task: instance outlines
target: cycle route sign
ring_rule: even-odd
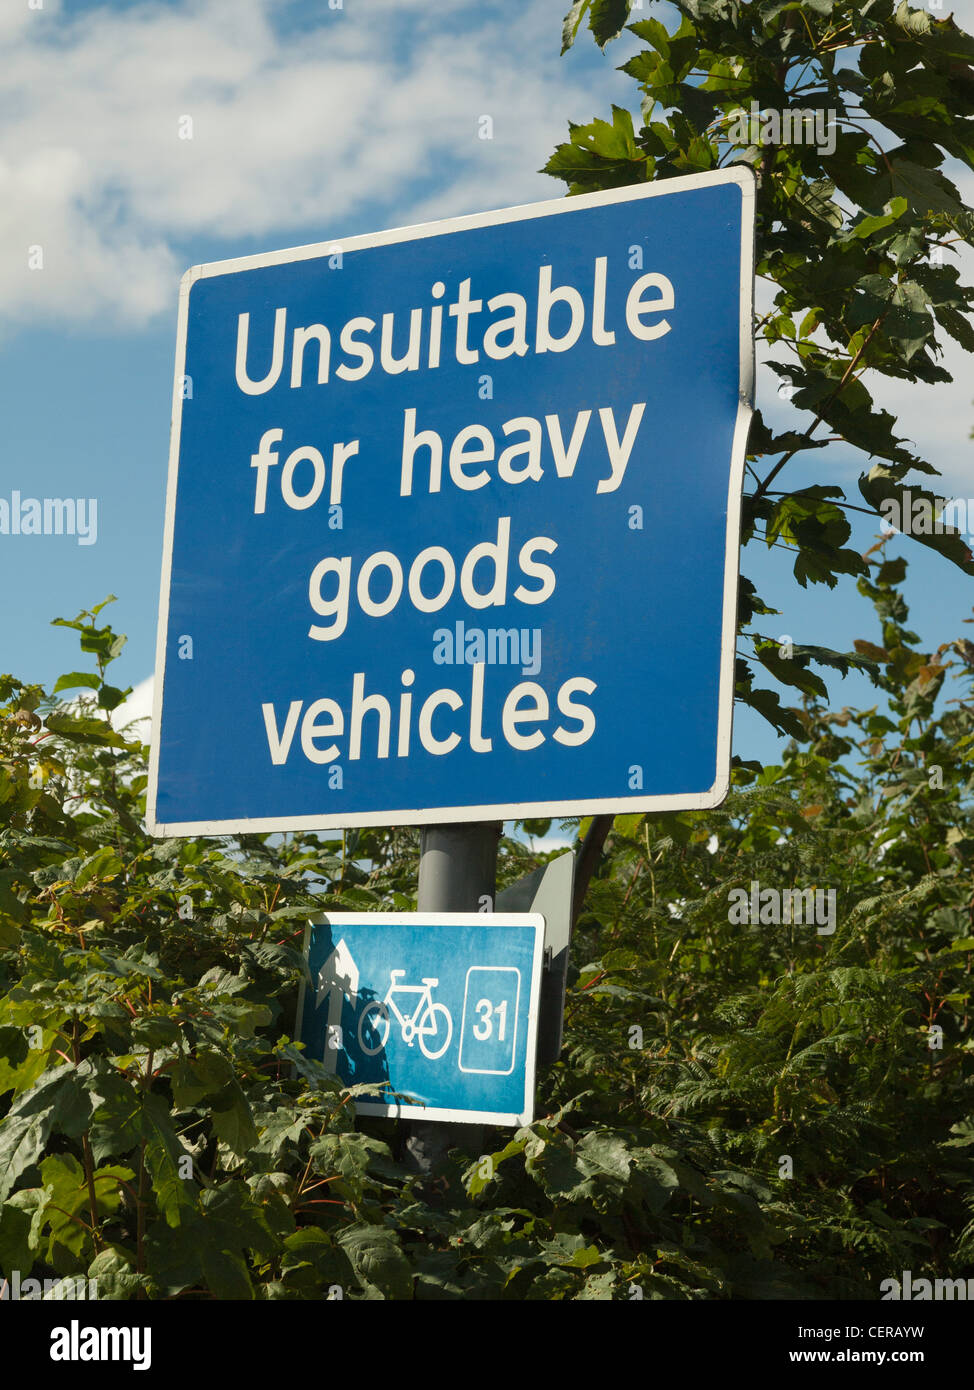
[[[150,832],[163,836],[491,820],[716,806],[729,786],[741,489],[751,408],[754,175],[741,166],[193,267],[181,283],[147,815]]]
[[[309,925],[305,943],[312,981],[298,999],[298,1031],[310,1057],[323,1061],[347,1086],[368,1084],[378,1091],[355,1098],[357,1113],[401,1118],[522,1125],[533,1119],[538,1012],[544,944],[544,917],[530,913],[330,913]]]

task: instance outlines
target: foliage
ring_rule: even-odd
[[[878,514],[884,500],[929,497],[910,475],[938,473],[895,435],[895,417],[876,406],[866,382],[880,376],[906,382],[938,383],[952,380],[940,360],[946,336],[972,352],[974,332],[968,317],[974,298],[953,263],[957,243],[974,244],[974,216],[941,166],[948,155],[974,169],[974,39],[946,18],[897,0],[672,0],[681,22],[670,29],[653,16],[627,26],[646,46],[621,67],[641,89],[641,125],[624,109],[569,128],[569,141],[560,145],[544,168],[576,194],[711,170],[744,161],[758,176],[756,267],[761,298],[754,334],[795,407],[812,417],[809,425],[776,435],[758,410],[750,435],[742,540],[761,540],[788,553],[798,583],[836,586],[839,575],[865,575],[863,558],[850,546],[849,510]],[[799,733],[774,691],[754,686],[755,667],[812,695],[822,686],[807,663],[777,663],[771,642],[749,631],[753,659],[739,662],[736,695],[785,733]],[[827,112],[833,136],[821,145],[794,138],[784,143],[762,143],[760,122],[737,118],[758,110]],[[565,19],[564,48],[573,43],[584,18],[602,47],[621,32],[632,7],[628,0],[580,0]],[[850,503],[827,467],[843,445],[875,460],[859,479],[860,498]],[[782,491],[773,486],[794,455],[813,449],[821,482]],[[973,575],[972,554],[954,527],[918,539]],[[739,605],[742,629],[773,609],[743,580]],[[841,669],[856,656],[816,649],[808,660]]]
[[[900,589],[906,562],[870,558],[860,585],[881,616],[880,641],[858,644],[876,665],[890,711],[831,712],[812,694],[794,712],[809,745],[790,744],[781,766],[738,768],[731,798],[716,812],[620,817],[573,946],[564,1054],[541,1078],[537,1122],[519,1131],[488,1131],[484,1152],[456,1152],[434,1182],[407,1170],[394,1123],[352,1119],[353,1097],[290,1037],[303,961],[299,949],[304,920],[322,906],[411,908],[417,848],[413,832],[374,830],[323,844],[311,835],[155,842],[143,830],[146,749],[110,723],[117,694],[104,675],[123,643],[93,610],[71,622],[100,669],[57,682],[87,693],[72,705],[4,676],[0,689],[0,1271],[43,1280],[88,1275],[106,1298],[529,1298],[876,1297],[879,1280],[903,1270],[963,1277],[974,1256],[969,965],[974,943],[970,881],[974,834],[968,784],[974,759],[974,708],[968,691],[938,716],[934,704],[952,664],[969,687],[974,648],[962,639],[933,653],[918,651]],[[837,888],[837,927],[741,925],[728,919],[732,889],[752,883]],[[500,881],[509,883],[540,862],[521,842],[503,841]]]
[[[749,459],[778,457],[748,498],[745,535],[790,548],[801,584],[854,575],[880,625],[849,654],[798,646],[789,659],[761,632],[750,633],[756,664],[799,693],[796,708],[754,684],[754,664],[741,660],[737,693],[793,736],[778,766],[737,765],[730,797],[719,810],[618,817],[574,938],[562,1059],[541,1073],[535,1124],[470,1138],[433,1180],[406,1166],[402,1126],[353,1117],[354,1096],[292,1037],[306,918],[324,908],[413,908],[418,838],[409,830],[367,829],[324,842],[311,833],[154,841],[143,830],[147,748],[112,723],[126,693],[106,678],[124,643],[96,608],[66,622],[98,669],[61,676],[51,692],[0,676],[0,1274],[42,1279],[97,1278],[99,1297],[119,1299],[571,1299],[876,1298],[883,1278],[974,1275],[974,1131],[969,971],[973,944],[974,645],[960,637],[928,653],[906,625],[905,560],[851,550],[844,493],[829,482],[784,493],[770,487],[794,453],[841,439],[879,460],[859,486],[871,509],[931,467],[905,449],[861,380],[868,370],[906,381],[943,381],[938,333],[971,347],[970,292],[928,252],[974,237],[974,223],[940,168],[945,152],[971,164],[974,42],[951,21],[884,0],[680,0],[681,25],[672,35],[654,18],[629,26],[647,47],[625,66],[645,93],[640,129],[625,110],[572,130],[547,167],[579,192],[748,161],[760,175],[758,268],[776,292],[756,331],[793,358],[777,364],[814,424],[776,437],[758,415]],[[837,149],[728,145],[731,114],[755,98],[763,108],[815,104],[840,112]],[[785,888],[835,893],[834,923],[741,921],[734,900]],[[831,710],[815,666],[869,671],[885,707]],[[564,23],[567,48],[585,23],[603,47],[626,23],[628,0],[579,0]],[[545,859],[514,838],[501,842],[500,887]],[[901,143],[884,150],[855,121],[852,99]],[[741,623],[775,611],[742,579]],[[950,535],[930,542],[970,573],[971,559]],[[944,702],[948,676],[961,680],[961,697]]]

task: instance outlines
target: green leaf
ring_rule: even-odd
[[[43,1152],[52,1128],[52,1119],[49,1112],[40,1116],[7,1116],[0,1127],[0,1201],[5,1201],[14,1188],[21,1174],[34,1163]]]
[[[104,720],[86,717],[76,718],[66,714],[54,712],[45,716],[45,725],[52,732],[78,743],[112,747],[126,747],[126,741],[122,735],[115,732]]]
[[[214,1131],[219,1139],[234,1153],[241,1157],[247,1154],[258,1142],[258,1134],[249,1104],[235,1077],[213,1101],[212,1120]]]
[[[587,1244],[583,1236],[569,1233],[560,1233],[551,1240],[540,1242],[539,1252],[547,1264],[584,1269],[603,1262],[604,1258],[596,1246]]]
[[[147,1282],[146,1276],[137,1274],[123,1255],[113,1248],[107,1248],[100,1251],[88,1266],[87,1278],[96,1283],[98,1300],[111,1301],[128,1301],[136,1297]]]
[[[401,1248],[395,1232],[387,1227],[365,1223],[356,1223],[342,1231],[338,1237],[340,1246],[348,1257],[356,1277],[364,1288],[376,1290],[382,1298],[404,1300],[412,1298],[412,1276],[409,1264]]]
[[[901,218],[908,205],[906,198],[898,197],[891,200],[883,214],[876,216],[865,216],[855,223],[854,234],[856,238],[863,239],[871,235],[878,230],[886,228]]]
[[[0,1029],[0,1056],[6,1064],[13,1064],[14,1069],[30,1055],[24,1027],[3,1025]]]
[[[910,209],[922,215],[933,213],[953,214],[963,212],[963,206],[956,188],[937,170],[927,168],[905,157],[894,155],[889,158],[889,181],[892,197],[904,199]]]
[[[56,694],[64,689],[83,687],[98,690],[102,682],[100,677],[97,673],[73,672],[59,676],[53,688],[53,693]]]
[[[97,655],[103,663],[108,664],[118,656],[126,644],[127,640],[125,636],[114,633],[109,626],[102,629],[86,628],[80,640],[81,650]]]
[[[939,306],[936,311],[936,317],[954,340],[968,353],[974,353],[974,329],[969,320],[950,306]]]
[[[580,1172],[586,1176],[597,1176],[623,1183],[627,1182],[633,1157],[623,1135],[593,1130],[583,1136],[575,1151],[575,1161]]]
[[[41,1156],[51,1132],[58,1131],[72,1138],[79,1136],[88,1123],[92,1105],[85,1083],[93,1069],[89,1061],[78,1067],[70,1065],[59,1066],[44,1073],[30,1090],[20,1093],[0,1126],[0,1201],[6,1200],[21,1174]]]
[[[96,880],[115,879],[123,870],[123,864],[114,848],[110,846],[102,846],[95,853],[84,860],[74,877],[74,887],[80,891]]]
[[[268,1223],[264,1208],[242,1181],[233,1180],[202,1192],[200,1200],[200,1213],[211,1237],[218,1239],[228,1246],[269,1258],[278,1252],[278,1242]]]
[[[101,687],[98,698],[99,707],[111,712],[120,705],[132,691],[131,686],[123,689],[106,684]]]
[[[145,1142],[145,1157],[159,1209],[170,1227],[179,1226],[188,1212],[194,1207],[195,1185],[181,1175],[179,1164],[184,1152],[172,1123],[168,1106],[161,1096],[146,1092],[142,1097],[137,1119],[140,1135]]]
[[[571,127],[571,136],[573,144],[605,160],[633,160],[639,157],[636,148],[631,114],[627,110],[614,106],[612,123],[596,118],[587,125]]]
[[[752,689],[749,679],[747,683],[737,682],[735,698],[757,711],[780,732],[791,736],[801,741],[807,740],[808,734],[798,715],[798,711],[781,706],[780,699],[776,693],[765,689]]]
[[[107,1067],[98,1077],[90,1130],[90,1141],[96,1163],[107,1157],[130,1154],[142,1136],[141,1121],[141,1090],[113,1067]]]
[[[35,1256],[30,1237],[32,1223],[31,1216],[19,1207],[5,1202],[0,1207],[0,1280],[10,1277],[12,1271],[17,1270],[23,1275],[28,1275],[33,1265]]]
[[[40,1165],[42,1183],[47,1193],[44,1221],[50,1231],[48,1254],[50,1260],[55,1242],[76,1256],[92,1243],[91,1232],[85,1228],[91,1217],[89,1189],[86,1176],[81,1164],[72,1154],[46,1157]],[[133,1170],[123,1166],[109,1165],[94,1170],[92,1179],[98,1216],[104,1217],[117,1211],[121,1198],[120,1184],[134,1180]]]
[[[311,1267],[321,1282],[327,1286],[336,1285],[344,1290],[351,1289],[355,1276],[345,1252],[336,1245],[333,1234],[315,1226],[300,1227],[287,1236],[283,1242],[285,1250],[282,1260],[282,1269],[289,1270],[304,1265]]]
[[[561,55],[562,55],[572,47],[575,41],[577,33],[589,4],[589,0],[575,0],[570,10],[563,20]]]
[[[944,500],[914,484],[907,484],[897,479],[891,471],[877,464],[868,473],[859,477],[859,489],[868,504],[886,518],[891,517],[905,523],[916,513],[918,503],[926,502],[934,526],[940,524],[941,532],[927,533],[918,520],[909,526],[908,535],[948,559],[967,574],[974,576],[974,556],[958,530],[943,523],[937,516]],[[896,528],[902,530],[908,530],[904,523]],[[922,519],[926,523],[926,516],[920,508]]]
[[[563,22],[561,54],[565,53],[574,43],[583,18],[588,14],[588,24],[595,40],[602,49],[620,34],[628,18],[631,0],[576,0]]]
[[[180,1058],[171,1074],[174,1101],[179,1108],[193,1107],[205,1098],[220,1092],[234,1079],[233,1064],[223,1055],[211,1049],[199,1049],[193,1056]]]
[[[894,16],[894,24],[903,36],[922,45],[921,51],[928,51],[943,56],[974,61],[974,38],[961,30],[950,14],[944,20],[935,20],[927,10],[911,7],[907,0],[902,0]]]
[[[13,874],[8,871],[0,870],[0,911],[18,923],[23,923],[27,921],[30,915],[28,906],[14,891],[13,885],[16,881]]]
[[[628,20],[632,0],[592,0],[589,12],[589,27],[597,44],[604,49],[609,42],[618,37]]]
[[[237,1251],[222,1249],[207,1241],[201,1252],[201,1264],[204,1281],[216,1298],[223,1300],[252,1300],[255,1295],[246,1259]]]

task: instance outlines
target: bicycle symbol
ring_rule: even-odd
[[[384,1048],[388,1040],[391,1026],[390,1011],[400,1026],[403,1040],[411,1048],[414,1039],[418,1039],[420,1049],[429,1060],[435,1060],[442,1056],[449,1046],[452,1037],[453,1019],[446,1005],[432,1002],[432,991],[439,983],[438,978],[422,978],[422,984],[407,985],[400,982],[406,973],[405,969],[390,970],[390,984],[384,1001],[373,1000],[363,1011],[358,1022],[358,1040],[363,1053],[373,1057]],[[396,996],[419,996],[411,1013],[403,1013],[396,1002]]]

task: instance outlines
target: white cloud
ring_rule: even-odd
[[[566,121],[606,112],[607,97],[589,91],[577,61],[557,59],[559,17],[544,0],[520,6],[515,20],[505,7],[464,0],[431,7],[426,0],[345,0],[342,9],[276,0],[183,0],[67,12],[54,0],[37,12],[15,2],[0,8],[0,35],[5,51],[0,80],[0,293],[7,322],[143,323],[160,313],[174,315],[177,280],[188,264],[201,259],[200,240],[256,239],[265,248],[312,240],[328,241],[370,230],[562,195],[563,184],[534,173],[564,134]],[[949,343],[945,364],[955,377],[953,386],[927,387],[872,379],[877,404],[898,416],[898,429],[945,474],[943,488],[965,496],[974,489],[974,446],[967,436],[974,417],[971,357]],[[778,408],[777,378],[761,367],[757,400],[776,424],[810,419]],[[951,171],[971,205],[974,178],[955,164]],[[28,247],[43,247],[43,270],[28,270]],[[493,140],[478,140],[478,120],[493,117]],[[835,473],[848,482],[860,469],[846,457]],[[962,248],[964,278],[974,277],[974,252]],[[193,139],[179,139],[181,117],[191,117]],[[620,54],[607,56],[605,91]],[[635,106],[636,88],[626,81],[626,101]]]
[[[200,239],[259,238],[270,248],[298,240],[328,240],[374,229],[375,208],[395,207],[396,224],[558,195],[564,186],[535,173],[564,132],[566,120],[589,112],[577,65],[544,60],[557,52],[558,19],[544,3],[518,9],[516,46],[511,41],[511,16],[469,1],[441,9],[389,0],[347,0],[342,9],[294,7],[282,0],[178,0],[175,4],[88,9],[74,15],[7,6],[0,28],[6,48],[0,79],[0,244],[0,296],[11,324],[41,318],[141,323],[160,311],[173,312],[178,279]],[[478,140],[478,118],[492,115],[494,140]],[[43,270],[28,270],[28,247],[43,248]],[[310,13],[314,23],[292,29]]]
[[[129,732],[147,742],[149,738],[149,721],[151,717],[154,686],[154,676],[150,675],[135,686],[130,694],[112,714],[112,723],[115,728],[121,730],[134,723],[136,727]]]

